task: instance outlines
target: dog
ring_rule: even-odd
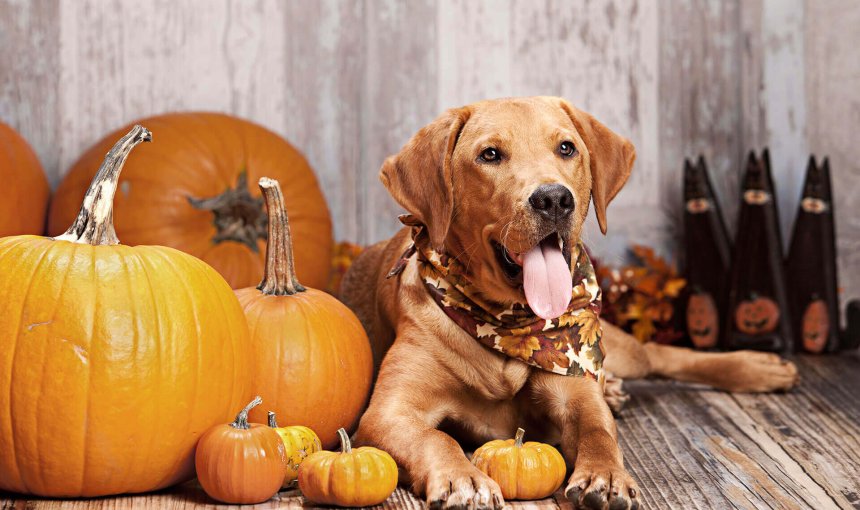
[[[582,259],[578,243],[591,201],[602,233],[607,231],[607,207],[630,175],[636,153],[632,143],[559,97],[492,99],[447,111],[421,130],[396,154],[386,159],[379,176],[394,199],[410,214],[409,225],[389,240],[373,245],[356,259],[343,280],[342,300],[357,314],[371,339],[377,376],[372,396],[355,435],[356,442],[388,450],[401,468],[402,479],[433,508],[503,508],[504,501],[498,484],[471,464],[459,442],[439,427],[454,427],[460,440],[476,442],[511,437],[518,426],[525,428],[530,439],[559,445],[571,474],[564,488],[576,508],[623,509],[640,507],[640,491],[625,467],[617,440],[615,422],[605,397],[601,377],[559,375],[482,344],[440,304],[447,298],[432,295],[420,254],[413,254],[417,238],[439,260],[457,261],[473,297],[489,306],[524,311],[523,302],[548,322],[565,310],[572,276],[558,279],[561,263],[569,270]],[[619,328],[603,323],[602,350],[593,349],[590,356],[605,351],[604,369],[620,378],[662,377],[704,384],[729,391],[758,392],[789,389],[797,383],[797,367],[774,354],[755,352],[707,353],[652,343],[642,344]],[[573,355],[547,364],[554,369],[577,357]]]

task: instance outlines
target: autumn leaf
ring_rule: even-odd
[[[502,349],[504,353],[523,360],[527,360],[532,356],[533,352],[540,349],[540,342],[535,336],[507,336],[501,338],[497,345]]]
[[[643,317],[632,325],[632,334],[642,343],[649,341],[656,330],[652,321],[648,317]]]
[[[602,332],[599,319],[596,313],[591,308],[586,308],[574,317],[573,323],[579,326],[580,344],[594,345],[600,338]]]
[[[570,362],[569,358],[560,352],[553,349],[543,349],[533,353],[533,359],[541,368],[552,371],[556,365],[568,369]]]
[[[682,278],[671,278],[664,284],[663,289],[664,294],[669,297],[677,297],[681,291],[686,285],[686,280]]]

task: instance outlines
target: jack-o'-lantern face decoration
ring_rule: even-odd
[[[686,319],[687,317],[687,331],[695,347],[700,348],[709,348],[715,346],[717,342],[719,332],[718,321],[718,313],[713,299],[710,294],[702,292],[691,295],[688,301]]]
[[[819,353],[823,351],[826,344],[829,332],[829,320],[827,308],[825,302],[820,298],[809,303],[803,315],[802,322],[802,340],[804,349],[810,352]]]
[[[768,298],[754,295],[747,300],[741,302],[737,307],[735,313],[735,323],[738,330],[746,334],[756,335],[769,333],[776,329],[780,316],[780,310],[778,305],[772,300]]]

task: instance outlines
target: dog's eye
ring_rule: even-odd
[[[501,157],[500,152],[496,149],[491,147],[483,150],[479,157],[483,162],[488,162],[488,163],[500,161]]]
[[[559,147],[559,151],[561,155],[567,157],[572,156],[575,152],[575,147],[572,142],[567,141],[563,141]]]

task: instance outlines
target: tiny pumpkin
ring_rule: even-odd
[[[259,395],[240,412],[232,423],[214,426],[201,437],[195,455],[195,465],[199,482],[207,494],[214,499],[225,503],[240,504],[254,504],[268,500],[280,490],[286,473],[285,445],[276,431],[263,424],[248,424],[248,412],[262,402]]]
[[[0,182],[4,183],[3,197],[0,201],[0,237],[25,234],[41,235],[44,230],[49,197],[49,186],[42,167],[37,156],[24,138],[7,124],[0,122]]]
[[[322,446],[318,437],[310,428],[302,426],[292,426],[280,427],[278,426],[275,413],[270,411],[268,414],[268,426],[277,432],[285,446],[286,464],[287,468],[286,475],[283,486],[285,487],[296,481],[299,467],[303,460],[309,455],[322,450]]]
[[[514,439],[489,441],[473,453],[472,462],[476,467],[498,483],[505,499],[535,500],[550,496],[562,485],[566,472],[565,462],[558,450],[547,444],[532,442],[523,443],[524,429],[518,428]]]
[[[352,449],[349,437],[345,429],[340,428],[337,432],[341,442],[341,452],[320,451],[308,456],[299,467],[298,486],[307,500],[317,504],[353,507],[377,505],[386,500],[393,492],[397,485],[398,477],[398,468],[392,457],[384,451],[371,447],[363,447]]]
[[[342,303],[328,293],[303,286],[298,281],[294,267],[291,231],[280,186],[276,180],[263,178],[259,182],[268,210],[268,237],[264,275],[260,285],[235,291],[248,320],[254,353],[252,391],[262,396],[277,415],[310,427],[319,437],[323,446],[329,448],[337,444],[337,429],[342,426],[351,427],[357,422],[369,395],[373,371],[370,343],[358,318]],[[251,412],[252,421],[264,423],[267,417],[260,409]]]
[[[756,335],[769,333],[775,330],[778,325],[780,317],[779,305],[769,298],[753,293],[750,298],[741,302],[737,307],[735,313],[735,322],[738,330],[745,334]]]

